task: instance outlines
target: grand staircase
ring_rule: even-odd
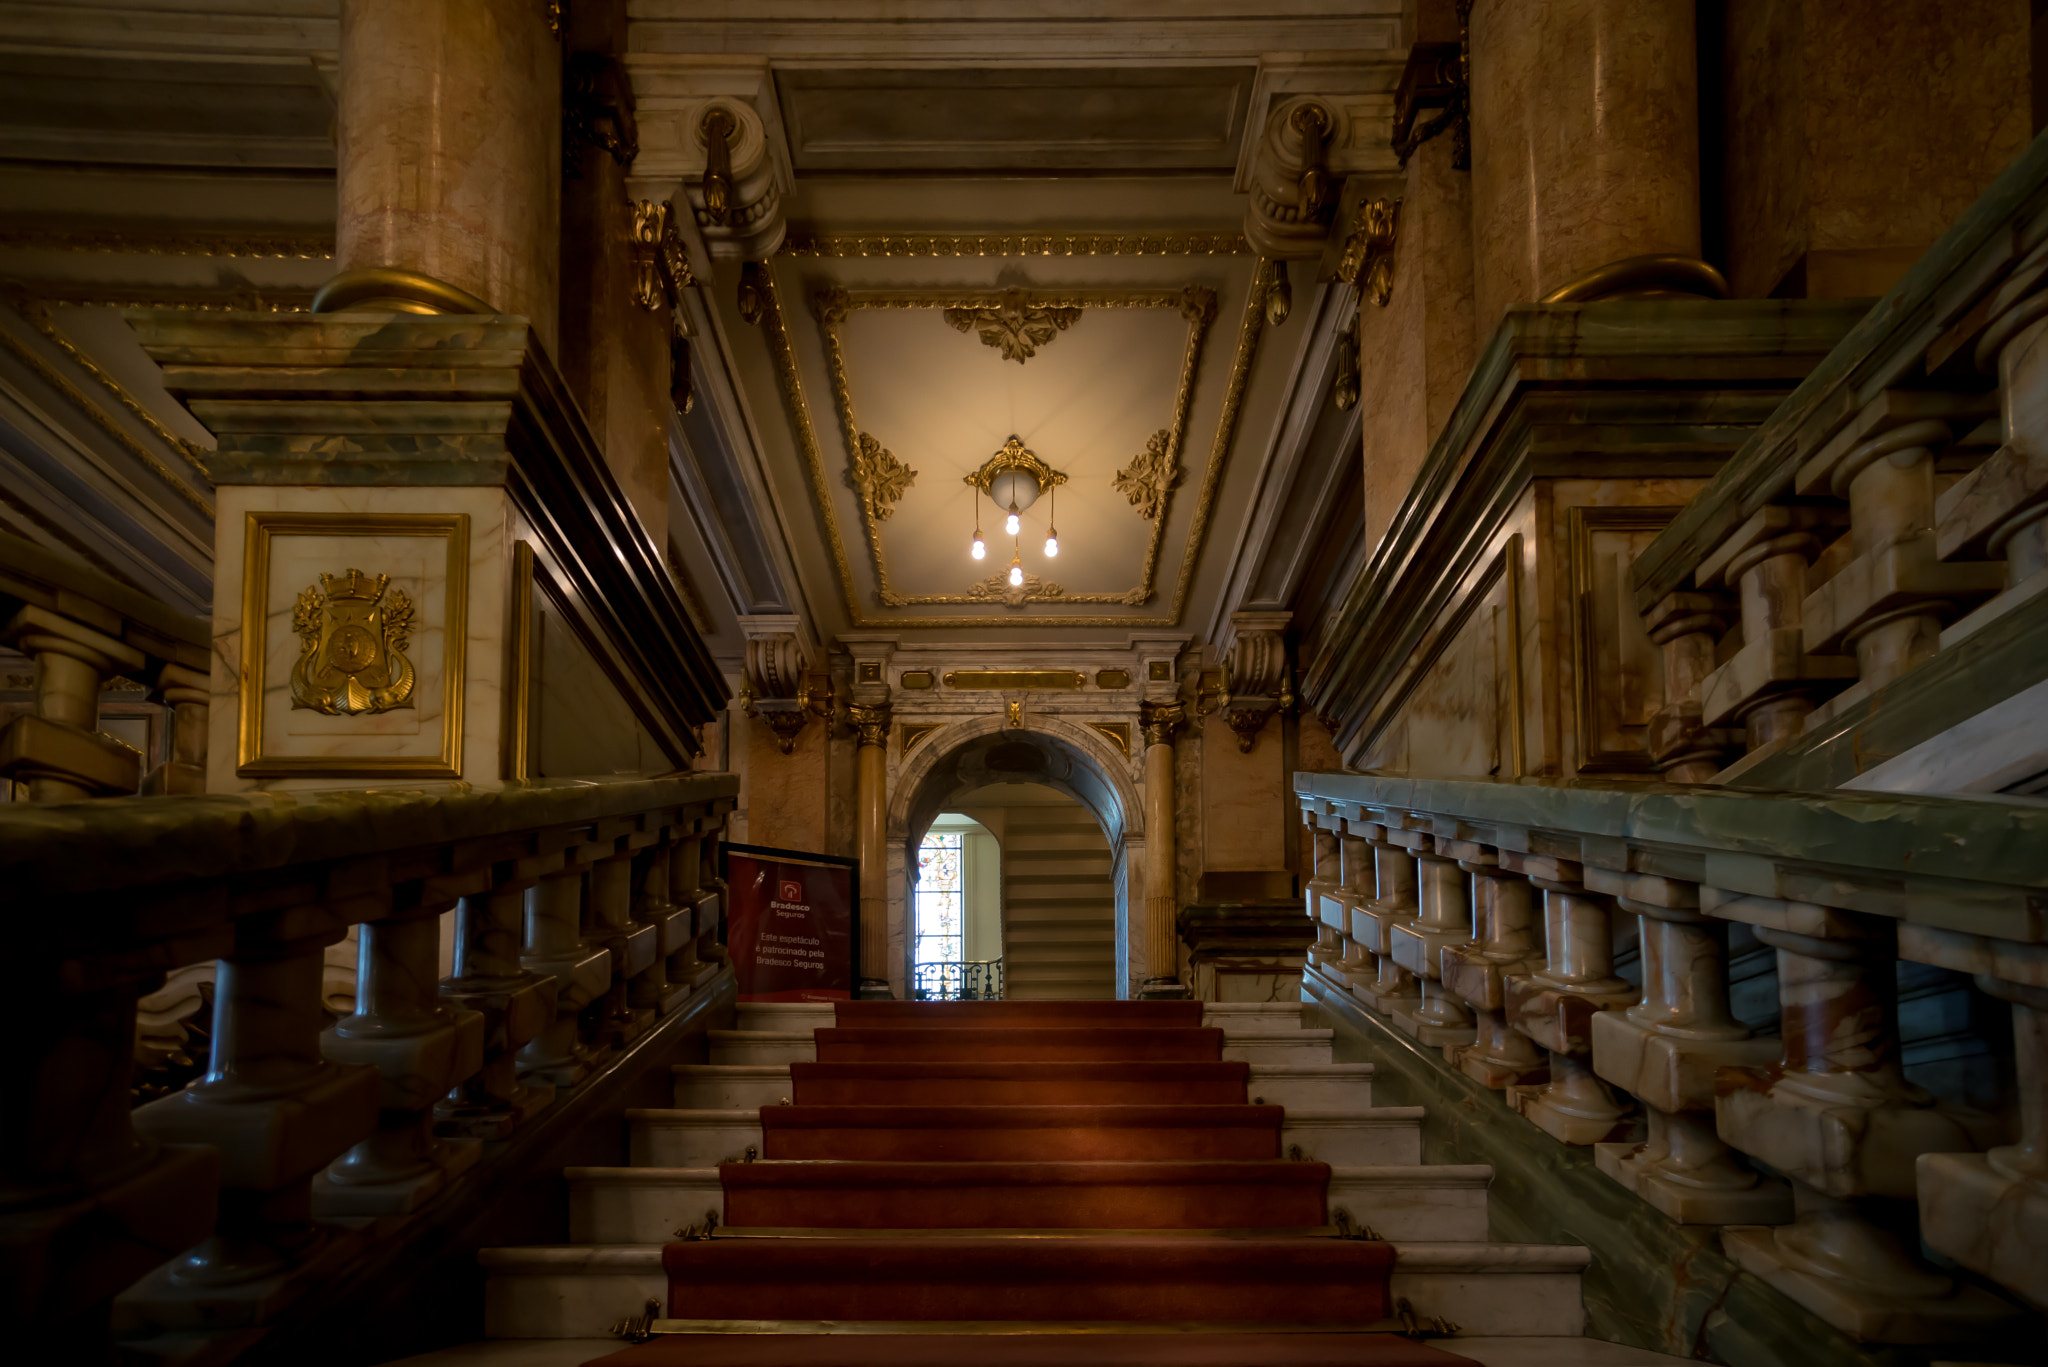
[[[1584,1329],[1579,1283],[1587,1249],[1488,1242],[1487,1167],[1421,1164],[1421,1108],[1371,1106],[1372,1065],[1332,1063],[1330,1030],[1305,1028],[1300,1005],[1082,1002],[916,1003],[742,1004],[736,1030],[712,1032],[712,1063],[675,1068],[675,1108],[629,1111],[631,1167],[568,1169],[572,1244],[485,1250],[487,1332],[496,1339],[591,1339],[655,1302],[673,1330],[619,1356],[618,1365],[878,1362],[1414,1364],[1456,1362],[1444,1349],[1505,1367],[1534,1358],[1488,1355],[1495,1344],[1576,1338]],[[1554,1363],[1648,1363],[1668,1360],[1587,1342],[1588,1355],[1543,1356]],[[1448,1327],[1456,1334],[1422,1343],[1389,1331]]]

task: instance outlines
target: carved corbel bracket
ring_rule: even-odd
[[[767,260],[779,247],[785,234],[783,179],[776,166],[772,145],[758,113],[742,100],[716,97],[699,106],[687,123],[687,133],[704,158],[703,173],[684,182],[683,188],[711,255],[754,261]]]
[[[1333,104],[1317,96],[1296,96],[1273,105],[1252,163],[1244,234],[1259,255],[1280,260],[1320,257],[1324,249],[1335,204],[1327,153],[1339,130],[1340,116]]]
[[[792,752],[796,739],[813,715],[806,676],[808,661],[792,617],[742,618],[742,629],[747,633],[742,710],[767,722],[776,733],[778,747],[784,755]]]
[[[1248,611],[1231,615],[1232,633],[1225,665],[1228,694],[1221,700],[1226,722],[1237,736],[1240,751],[1249,753],[1270,716],[1293,707],[1294,699],[1283,631],[1290,620],[1289,613]]]

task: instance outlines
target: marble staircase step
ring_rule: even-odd
[[[1280,1155],[1315,1162],[1361,1166],[1417,1164],[1421,1161],[1421,1125],[1426,1113],[1422,1107],[1371,1107],[1286,1113],[1280,1129]],[[700,1109],[636,1108],[628,1110],[630,1163],[661,1167],[706,1167],[741,1159],[750,1146],[758,1157],[770,1157],[758,1109]],[[1065,1155],[1049,1152],[1040,1156],[1054,1160]]]
[[[1226,1030],[1223,1051],[1225,1060],[1241,1060],[1257,1064],[1331,1064],[1334,1033],[1331,1029],[1300,1029],[1291,1031],[1267,1029],[1240,1029],[1232,1027]]]
[[[816,1045],[813,1031],[806,1029],[801,1031],[783,1030],[709,1030],[707,1036],[711,1064],[786,1064],[793,1061],[810,1061],[816,1058]]]
[[[1227,1032],[1294,1032],[1308,1028],[1304,1016],[1304,1004],[1299,1002],[1259,1003],[1223,1003],[1211,1002],[1203,1004],[1202,1024],[1224,1028]]]
[[[1371,1063],[1252,1063],[1251,1067],[1246,1099],[1262,1104],[1278,1105],[1292,1110],[1313,1111],[1371,1108],[1374,1067]]]
[[[735,1065],[730,1064],[676,1065],[673,1070],[675,1107],[685,1109],[748,1109],[778,1105],[786,1099],[793,1100],[791,1070],[787,1063]]]
[[[1579,1276],[1591,1260],[1590,1251],[1579,1247],[1397,1241],[1389,1293],[1411,1300],[1419,1314],[1446,1317],[1465,1334],[1571,1338],[1584,1332]],[[485,1329],[490,1338],[586,1338],[601,1335],[652,1299],[666,1301],[668,1284],[659,1244],[547,1246],[481,1250],[478,1258],[486,1274]],[[1457,1339],[1442,1342],[1456,1352]]]
[[[1345,1210],[1354,1222],[1389,1240],[1482,1241],[1488,1236],[1487,1189],[1493,1170],[1483,1165],[1417,1165],[1333,1166],[1325,1201],[1329,1211]],[[716,1166],[696,1167],[578,1167],[567,1169],[570,1242],[600,1244],[663,1243],[687,1226],[702,1225],[708,1212],[724,1221],[724,1194]]]

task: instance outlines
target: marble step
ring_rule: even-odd
[[[1426,1110],[1421,1107],[1372,1107],[1337,1110],[1289,1112],[1281,1124],[1281,1156],[1300,1158],[1337,1165],[1370,1166],[1419,1164],[1421,1160],[1421,1126]],[[749,1146],[765,1157],[758,1109],[700,1109],[634,1108],[624,1112],[630,1129],[629,1161],[632,1165],[671,1168],[713,1167],[722,1162],[740,1160]]]
[[[1249,1003],[1212,1003],[1204,1005],[1203,1024],[1222,1028],[1229,1032],[1293,1032],[1307,1028],[1304,1016],[1305,1005],[1299,1002]]]
[[[1366,1063],[1331,1064],[1255,1063],[1251,1069],[1247,1099],[1299,1110],[1335,1110],[1371,1107],[1373,1065]],[[795,1099],[787,1063],[741,1064],[677,1065],[674,1069],[674,1105],[687,1109],[753,1108]]]
[[[1340,1209],[1378,1235],[1389,1240],[1484,1241],[1488,1231],[1486,1194],[1493,1170],[1483,1165],[1417,1165],[1333,1166],[1326,1203],[1332,1213]],[[570,1240],[578,1244],[662,1243],[687,1226],[703,1224],[708,1212],[724,1219],[724,1195],[717,1167],[580,1167],[568,1168]]]
[[[1584,1247],[1398,1241],[1390,1294],[1410,1300],[1420,1315],[1446,1317],[1465,1334],[1576,1337],[1584,1331],[1579,1275],[1592,1258]],[[668,1288],[658,1243],[483,1249],[477,1256],[486,1275],[485,1331],[488,1338],[597,1338],[652,1299],[666,1303]]]
[[[782,1033],[799,1033],[834,1024],[835,1008],[831,1002],[741,1002],[736,1007],[736,1027],[739,1031]]]
[[[1222,1058],[1261,1064],[1330,1065],[1333,1033],[1330,1029],[1282,1031],[1226,1029]],[[809,1030],[779,1029],[775,1030],[714,1030],[707,1032],[712,1064],[760,1064],[815,1060],[817,1043]]]

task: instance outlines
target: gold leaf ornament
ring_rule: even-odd
[[[868,515],[878,521],[887,520],[895,510],[895,505],[914,483],[918,472],[898,459],[871,434],[857,433],[857,444],[848,473],[849,484],[859,493]]]
[[[958,332],[977,332],[983,344],[1000,351],[1004,359],[1023,363],[1061,332],[1073,326],[1084,310],[1073,306],[1045,306],[1028,304],[1023,290],[1006,290],[998,304],[985,307],[951,307],[943,309],[944,320]]]
[[[296,597],[292,626],[303,646],[291,676],[293,707],[331,715],[364,715],[412,706],[417,672],[405,653],[415,621],[415,606],[403,590],[390,588],[388,574],[372,577],[353,567],[340,576],[324,574]]]
[[[1114,476],[1113,485],[1147,521],[1157,521],[1163,516],[1170,491],[1180,482],[1183,473],[1171,448],[1171,432],[1162,428],[1148,439],[1144,452],[1135,457]]]

